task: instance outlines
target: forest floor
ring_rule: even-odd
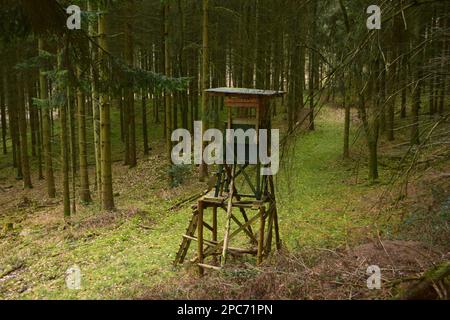
[[[410,179],[407,198],[398,200],[398,185],[390,182],[399,161],[397,144],[383,143],[380,153],[381,175],[379,184],[368,184],[364,143],[353,144],[351,160],[342,160],[343,116],[341,109],[326,108],[318,120],[315,132],[299,134],[290,144],[282,161],[283,165],[276,181],[281,235],[284,249],[267,259],[262,266],[255,268],[253,258],[243,260],[233,259],[227,269],[220,273],[212,272],[199,281],[192,266],[173,268],[172,263],[191,215],[190,202],[174,210],[173,205],[206,188],[204,184],[197,182],[194,168],[182,185],[171,189],[167,183],[167,172],[162,145],[154,145],[150,156],[140,158],[138,167],[130,170],[117,160],[113,167],[117,212],[99,214],[98,205],[79,206],[69,227],[64,224],[61,201],[46,199],[45,182],[34,179],[34,188],[30,191],[22,190],[21,182],[10,178],[14,176],[12,168],[0,168],[0,226],[12,223],[13,229],[0,232],[0,299],[99,299],[218,298],[291,299],[330,298],[347,299],[393,297],[399,279],[416,277],[435,263],[449,258],[450,238],[450,161],[445,161]],[[379,265],[382,272],[382,290],[368,290],[366,286],[368,265]],[[75,265],[81,269],[82,285],[80,290],[69,290],[65,282],[66,270]]]

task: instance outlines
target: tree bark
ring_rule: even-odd
[[[94,143],[95,165],[95,184],[101,203],[101,157],[100,134],[100,121],[98,85],[98,71],[96,67],[92,66],[90,70],[92,79],[91,88],[92,114],[93,127]],[[98,34],[98,26],[96,26],[95,22],[89,21],[89,34],[92,38]],[[94,61],[97,59],[98,53],[97,47],[95,47],[90,41],[89,45],[90,47],[91,57]],[[92,0],[88,0],[88,11],[92,12],[97,9],[94,5]]]
[[[111,133],[110,110],[110,100],[108,94],[103,91],[100,95],[100,130],[101,152],[101,178],[102,186],[101,190],[102,194],[102,209],[109,211],[114,210],[114,204],[112,178],[111,144]],[[102,66],[100,70],[100,79],[103,81],[107,81],[108,75],[108,71],[105,51],[108,51],[105,15],[103,11],[99,16],[98,29],[99,27],[99,59],[102,63]],[[105,9],[105,1],[102,4],[102,9]]]
[[[0,110],[2,134],[2,146],[3,154],[5,155],[8,153],[7,148],[6,139],[7,141],[7,129],[6,108],[7,103],[6,100],[7,95],[5,81],[6,77],[5,73],[5,69],[2,65],[1,67],[0,82],[0,90],[1,94],[0,101]]]
[[[86,126],[86,111],[85,96],[81,89],[82,88],[77,88],[77,103],[78,133],[79,155],[80,179],[80,201],[86,204],[91,202],[91,198],[89,186],[88,161],[87,158],[87,149]],[[81,70],[82,69],[78,68],[78,77],[81,77]]]
[[[18,120],[20,136],[21,165],[22,167],[23,180],[23,184],[24,188],[28,189],[32,189],[31,175],[29,161],[28,148],[27,125],[26,117],[24,96],[23,87],[23,80],[22,76],[19,72],[17,75],[18,105]]]
[[[209,125],[209,115],[208,96],[205,90],[207,90],[209,86],[209,27],[209,0],[203,0],[203,19],[202,42],[202,78],[201,92],[202,118],[203,128],[202,135],[208,129]],[[199,169],[199,177],[200,181],[204,181],[208,175],[208,168],[202,157],[202,162]]]
[[[47,189],[47,193],[50,198],[55,198],[56,196],[55,180],[54,179],[53,167],[52,150],[50,122],[50,112],[51,110],[49,105],[42,108],[42,126],[43,146],[45,169],[45,174]],[[48,90],[47,79],[44,73],[44,69],[40,69],[39,79],[40,99],[44,100],[48,100]],[[42,53],[43,50],[45,50],[45,42],[43,38],[39,38],[39,51]]]
[[[67,101],[64,101],[60,107],[60,112],[61,132],[60,136],[61,140],[61,168],[63,189],[63,209],[65,219],[69,219],[71,214],[70,192],[69,181],[69,145],[68,128],[67,124],[68,120],[68,114]],[[58,70],[60,71],[64,69],[63,56],[65,53],[66,47],[58,48]],[[58,80],[57,89],[60,95],[65,93],[61,79]]]

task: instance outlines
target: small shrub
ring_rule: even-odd
[[[182,184],[185,180],[187,176],[191,173],[192,169],[191,165],[172,165],[169,169],[170,185],[173,189],[174,188]]]

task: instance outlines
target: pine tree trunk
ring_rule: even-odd
[[[8,97],[8,117],[9,121],[10,133],[12,144],[12,149],[13,167],[16,168],[16,179],[19,180],[23,179],[21,160],[20,142],[20,138],[18,120],[18,101],[16,83],[16,77],[11,69],[12,68],[7,68],[7,78],[5,82],[6,90]],[[13,65],[14,61],[8,61]]]
[[[443,72],[440,78],[440,94],[438,105],[439,114],[442,116],[444,115],[445,103],[447,101],[446,96],[447,98],[447,77],[448,73],[444,72]],[[445,70],[446,64],[446,59],[444,58],[448,49],[448,40],[444,39],[442,43],[441,64],[441,70]],[[445,29],[447,28],[447,22],[444,18],[442,28]]]
[[[381,77],[380,77],[378,82],[379,94],[378,106],[380,114],[380,130],[383,134],[386,130],[386,71],[384,62],[381,62],[380,67]]]
[[[69,149],[68,124],[68,115],[67,100],[60,105],[60,109],[61,135],[60,133],[61,141],[61,172],[62,176],[63,192],[63,205],[64,215],[65,219],[69,219],[71,214],[70,191],[69,182]],[[58,69],[59,71],[63,70],[64,66],[63,60],[66,53],[65,52],[66,48],[58,48]],[[63,86],[62,80],[59,80],[60,83],[57,84],[57,91],[61,94],[65,93]]]
[[[125,124],[128,128],[128,159],[127,163],[131,169],[137,165],[136,144],[136,139],[135,116],[135,105],[133,88],[128,88],[125,90],[127,110],[124,115],[126,119]],[[126,58],[128,65],[132,67],[134,64],[134,45],[132,36],[133,32],[133,27],[130,21],[126,25]],[[132,12],[133,1],[128,1],[129,11],[131,15]]]
[[[101,151],[101,178],[102,186],[101,190],[102,194],[102,209],[110,211],[114,209],[114,204],[112,180],[111,142],[110,104],[108,95],[103,91],[100,95],[100,129]],[[105,14],[102,12],[99,16],[98,29],[99,27],[99,60],[102,61],[102,67],[100,70],[100,79],[103,81],[107,81],[108,75],[108,71],[105,59],[107,58],[103,50],[108,51],[106,35],[106,27]],[[102,8],[104,10],[104,2]]]
[[[39,115],[40,113],[38,108],[34,105],[33,101],[33,97],[36,97],[37,95],[35,83],[33,80],[32,83],[29,87],[29,94],[28,94],[30,121],[32,144],[34,144],[35,154],[38,165],[38,179],[43,180],[42,156],[41,129],[40,117]]]
[[[43,148],[42,141],[42,113],[40,109],[36,108],[36,115],[37,121],[36,119],[37,125],[37,144],[38,144],[37,148],[37,152],[38,170],[39,180],[44,180],[43,168],[42,161],[42,152]]]
[[[43,146],[45,169],[45,174],[47,189],[47,193],[50,198],[55,198],[56,194],[55,183],[53,171],[52,146],[51,140],[50,117],[50,106],[46,106],[42,108],[42,120]],[[48,100],[48,91],[47,80],[43,70],[40,70],[39,81],[40,95],[40,99],[44,100]],[[39,51],[42,52],[45,48],[45,43],[43,39],[39,37]]]
[[[172,109],[173,109],[171,95],[167,90],[164,94],[165,104],[165,131],[166,145],[167,159],[171,162],[172,143],[171,138],[173,127],[172,121],[173,116]],[[164,72],[166,76],[171,76],[170,59],[170,50],[169,27],[170,24],[169,19],[170,6],[168,4],[164,4],[163,12],[164,28]]]
[[[403,119],[405,119],[407,115],[406,110],[407,112],[407,89],[406,82],[408,81],[403,81],[401,82],[403,86],[403,87],[401,91],[401,106],[400,117]],[[402,77],[406,77],[406,75],[402,73]]]
[[[86,111],[85,96],[80,87],[77,90],[77,107],[78,131],[79,153],[80,180],[80,201],[85,204],[91,202],[91,198],[89,186],[88,164],[87,157],[87,150],[86,127]],[[81,77],[81,70],[82,69],[78,68],[78,76]]]
[[[123,161],[124,165],[130,165],[130,112],[129,110],[130,106],[130,102],[129,89],[124,89],[124,98],[122,104],[122,96],[120,96],[121,105],[120,110],[121,110],[122,124],[122,132],[124,147],[124,157]]]
[[[317,55],[312,47],[309,54],[310,63],[309,86],[310,103],[309,126],[309,130],[314,132],[315,128],[315,120],[314,122],[315,114],[315,90],[318,86],[318,66]],[[312,7],[313,5],[312,12],[312,31],[311,38],[315,39],[316,35],[317,25],[317,8],[318,2],[313,0]]]
[[[1,65],[0,84],[0,90],[1,94],[0,101],[0,112],[2,133],[2,146],[3,154],[6,155],[7,153],[7,143],[6,145],[7,137],[7,129],[6,108],[7,103],[6,100],[7,94],[6,90],[6,86],[4,82],[6,78],[5,72],[5,68]]]
[[[70,167],[72,178],[71,176],[72,192],[72,214],[76,213],[76,188],[77,166],[77,150],[76,127],[75,123],[76,103],[76,98],[77,97],[73,98],[72,89],[69,85],[67,88],[67,107],[69,126],[69,134],[70,148],[69,148],[71,168]]]
[[[142,122],[142,129],[143,143],[144,155],[149,155],[149,147],[148,136],[147,103],[147,97],[148,97],[146,89],[142,89],[141,92],[141,100]],[[141,59],[140,63],[143,70],[148,70],[149,64],[148,65],[147,53],[145,50],[141,49]]]
[[[32,157],[37,157],[37,128],[35,112],[36,111],[32,101],[33,96],[35,96],[33,92],[34,88],[33,87],[33,80],[31,74],[27,80],[26,78],[27,99],[28,111],[29,115],[28,119],[29,119],[30,136],[31,144],[31,153]]]
[[[396,138],[394,136],[395,114],[395,108],[397,93],[396,94],[398,85],[397,84],[399,80],[398,71],[396,65],[391,65],[389,71],[389,90],[390,94],[389,101],[387,101],[387,110],[386,127],[387,131],[386,132],[388,141],[392,141]]]
[[[147,94],[144,89],[143,91],[142,89],[141,97],[142,101],[141,100],[142,110],[142,127],[143,143],[144,155],[149,155],[149,150],[150,150],[149,146],[148,135],[148,130],[147,109]]]
[[[420,143],[419,132],[419,115],[421,103],[421,82],[422,72],[418,70],[417,74],[417,78],[414,89],[413,94],[413,98],[411,114],[411,139],[410,141],[411,145],[417,145]]]
[[[369,120],[369,116],[366,104],[365,95],[360,93],[359,111],[364,130],[366,137],[369,155],[369,161],[368,165],[369,169],[369,181],[373,183],[376,182],[379,177],[378,170],[378,147],[379,125],[379,109],[373,110],[372,114]],[[371,97],[373,83],[376,79],[372,80],[369,80],[368,92],[367,95]],[[374,98],[375,101],[378,98]]]
[[[98,75],[97,68],[92,66],[90,72],[91,70],[92,84],[92,91],[91,95],[92,105],[93,130],[94,138],[95,169],[95,175],[96,181],[95,185],[101,203],[101,157],[100,134],[100,119],[98,85]],[[89,35],[92,37],[98,34],[97,26],[91,21],[89,24]],[[97,56],[97,48],[90,42],[90,50],[92,59],[96,62]],[[95,9],[92,0],[88,0],[88,11],[92,13]]]
[[[208,129],[209,125],[209,115],[208,96],[205,90],[207,90],[209,86],[209,23],[209,0],[203,0],[203,18],[202,41],[202,75],[201,79],[202,83],[201,88],[201,94],[202,116],[203,130],[202,135]],[[202,162],[199,169],[199,178],[202,182],[208,175],[208,168],[206,164],[202,158]]]
[[[342,90],[343,106],[345,111],[344,130],[344,150],[343,155],[344,159],[346,159],[350,158],[350,142],[349,144],[350,136],[350,131],[351,111],[351,107],[349,101],[347,101],[347,91],[345,87],[345,80],[344,80],[340,80],[344,82],[342,86]],[[345,79],[345,75],[343,75],[344,79]]]
[[[28,150],[28,146],[27,127],[25,106],[22,76],[19,72],[17,75],[18,105],[18,121],[20,136],[21,165],[22,166],[23,182],[23,186],[28,189],[32,188],[31,175],[29,161]]]

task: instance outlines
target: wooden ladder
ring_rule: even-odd
[[[180,245],[173,264],[175,266],[183,263],[189,249],[192,239],[184,236],[181,244]],[[194,208],[192,216],[185,234],[186,235],[192,238],[193,238],[197,229],[198,221],[198,209]]]

